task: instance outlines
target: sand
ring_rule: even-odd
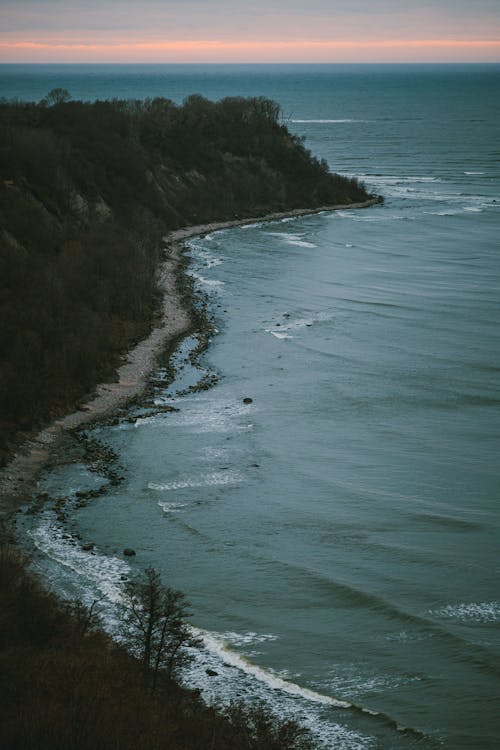
[[[176,287],[176,276],[184,250],[182,242],[190,237],[202,235],[222,229],[249,224],[328,211],[369,207],[378,202],[377,198],[365,202],[347,205],[327,206],[315,209],[297,209],[281,213],[274,213],[259,217],[192,226],[173,231],[163,238],[166,245],[165,259],[159,269],[159,283],[163,298],[160,320],[147,337],[129,351],[124,362],[117,371],[117,381],[98,385],[93,394],[83,401],[76,411],[54,421],[22,445],[0,474],[0,515],[9,515],[36,490],[36,477],[48,460],[52,451],[63,434],[108,415],[138,395],[144,390],[159,355],[170,342],[188,331],[192,324],[188,313]]]

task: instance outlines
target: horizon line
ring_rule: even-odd
[[[453,39],[319,40],[248,40],[228,41],[208,39],[161,40],[153,39],[132,40],[126,39],[88,41],[79,39],[8,40],[4,38],[0,43],[0,63],[15,64],[43,63],[56,64],[271,64],[420,64],[500,63],[500,39]]]

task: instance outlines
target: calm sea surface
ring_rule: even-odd
[[[37,564],[61,592],[119,600],[121,579],[152,563],[191,599],[195,625],[205,632],[207,648],[185,679],[212,700],[256,696],[312,727],[326,748],[402,750],[413,747],[476,750],[498,747],[500,732],[499,458],[500,454],[500,66],[0,66],[0,95],[38,100],[54,86],[66,87],[76,99],[161,96],[179,101],[194,91],[213,99],[229,95],[265,95],[279,101],[292,131],[306,135],[309,148],[341,173],[358,176],[387,199],[384,207],[336,212],[218,232],[190,243],[191,271],[199,291],[208,296],[216,328],[210,346],[194,367],[188,359],[197,337],[186,340],[176,354],[177,376],[170,385],[158,370],[156,400],[179,411],[151,415],[137,407],[134,420],[96,429],[91,434],[117,451],[123,483],[59,521],[50,507],[23,522],[24,535],[38,549]],[[56,496],[99,485],[106,481],[80,464],[69,464],[46,475],[42,485]],[[195,393],[188,388],[212,373],[219,379],[212,389]],[[138,551],[132,563],[122,559],[124,546]],[[96,543],[94,553],[83,552],[79,541]]]

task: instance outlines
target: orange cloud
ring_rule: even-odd
[[[462,40],[436,39],[406,40],[282,41],[237,41],[203,40],[164,41],[120,39],[115,41],[57,40],[38,40],[0,41],[0,62],[181,62],[185,63],[194,62],[364,62],[496,62],[500,61],[500,40]]]

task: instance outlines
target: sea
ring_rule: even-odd
[[[50,501],[34,512],[17,514],[18,534],[34,552],[34,565],[61,595],[100,601],[101,614],[111,631],[124,581],[151,565],[159,569],[166,584],[183,590],[191,603],[193,625],[206,644],[184,675],[185,684],[199,688],[209,703],[261,700],[283,718],[292,718],[310,728],[318,748],[337,750],[486,750],[500,747],[500,491],[500,65],[0,65],[0,97],[37,101],[56,86],[81,99],[166,97],[178,103],[194,92],[215,100],[228,96],[266,96],[281,103],[283,120],[331,170],[361,179],[371,191],[384,195],[385,203],[365,209],[335,211],[217,231],[187,242],[188,273],[212,323],[209,344],[202,352],[198,331],[181,341],[170,362],[161,362],[152,377],[155,408],[143,402],[130,407],[114,424],[101,424],[86,434],[115,451],[119,484],[79,459],[52,467],[39,479],[40,490],[69,500],[62,515]],[[90,488],[104,491],[85,503],[81,497]],[[133,559],[122,556],[126,546],[137,551]]]

